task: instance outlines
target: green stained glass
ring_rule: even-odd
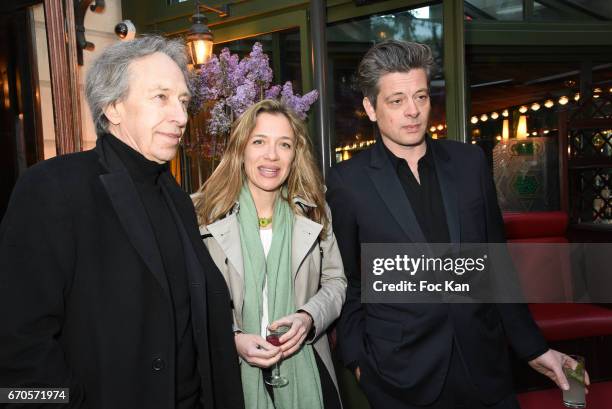
[[[538,188],[539,184],[537,177],[529,175],[523,176],[516,176],[513,186],[516,192],[520,195],[531,195],[535,194]]]

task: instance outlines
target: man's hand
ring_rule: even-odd
[[[280,337],[281,347],[283,359],[286,359],[298,351],[311,329],[313,324],[313,320],[311,316],[304,312],[298,312],[279,319],[270,324],[269,328],[273,330],[281,326],[287,326],[291,328],[285,334]]]
[[[361,368],[357,367],[355,369],[355,376],[358,382],[360,381],[361,371],[360,373],[360,369]]]
[[[269,368],[281,359],[282,355],[281,349],[269,343],[259,335],[251,334],[237,333],[234,338],[237,352],[248,364],[262,368]]]
[[[564,390],[569,390],[569,383],[563,371],[562,367],[569,367],[574,369],[578,362],[567,355],[553,349],[549,349],[548,351],[529,362],[529,364],[532,368],[548,377],[556,383],[558,387]],[[584,381],[585,379],[585,386],[590,385],[590,382],[588,374],[585,369]],[[588,393],[588,389],[585,387],[585,392]]]

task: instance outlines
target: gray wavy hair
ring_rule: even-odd
[[[164,53],[176,63],[183,73],[187,86],[191,89],[191,76],[188,70],[186,49],[183,43],[177,39],[171,40],[158,35],[145,35],[129,41],[118,42],[105,49],[102,53],[93,63],[87,74],[85,88],[86,97],[91,111],[97,134],[107,133],[109,121],[104,114],[104,109],[115,102],[119,101],[127,96],[129,89],[129,67],[132,62],[140,58],[159,52]]]
[[[368,98],[373,107],[376,107],[376,101],[379,90],[379,79],[384,75],[390,73],[403,72],[407,72],[413,69],[424,69],[429,83],[432,76],[436,68],[433,56],[430,47],[424,44],[394,40],[387,40],[376,44],[368,50],[358,66],[357,74],[359,86],[364,96]]]

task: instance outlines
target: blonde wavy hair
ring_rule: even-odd
[[[238,199],[242,185],[246,180],[243,164],[244,153],[259,114],[264,113],[276,115],[283,115],[289,122],[295,137],[295,153],[288,176],[283,185],[287,188],[288,197],[283,197],[292,208],[294,213],[303,215],[314,221],[323,225],[321,237],[325,235],[329,227],[329,219],[326,212],[326,206],[323,179],[314,159],[313,150],[306,126],[289,108],[279,101],[267,99],[259,102],[250,107],[233,123],[231,132],[226,149],[218,166],[213,173],[194,196],[194,204],[200,225],[210,224],[225,216],[232,208]],[[299,197],[317,206],[313,208],[307,207],[306,212],[291,199]]]

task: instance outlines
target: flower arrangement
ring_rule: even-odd
[[[269,64],[269,56],[263,52],[261,43],[255,43],[250,54],[242,59],[236,54],[231,54],[228,48],[224,48],[218,56],[214,54],[201,68],[199,75],[196,77],[194,95],[191,106],[192,113],[204,110],[207,114],[205,133],[195,133],[198,139],[209,139],[204,143],[208,147],[206,156],[214,158],[222,153],[233,120],[240,116],[249,106],[263,99],[280,99],[302,119],[306,119],[307,113],[311,105],[318,99],[318,92],[314,90],[302,96],[294,93],[291,82],[287,81],[283,86],[277,85],[272,85],[273,72]]]

